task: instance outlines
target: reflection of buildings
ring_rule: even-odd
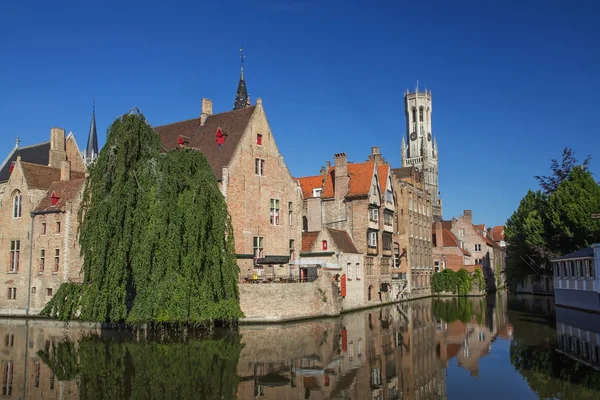
[[[456,356],[458,365],[467,370],[473,378],[479,377],[479,359],[486,356],[491,351],[492,343],[497,337],[507,340],[512,339],[512,328],[508,321],[506,314],[506,296],[504,293],[495,296],[489,295],[485,304],[478,299],[464,299],[471,303],[472,316],[466,323],[459,320],[446,322],[440,319],[437,324],[436,345],[440,361],[445,368],[450,360]]]
[[[557,351],[600,371],[600,315],[582,311],[557,307],[556,310],[557,335]]]
[[[23,399],[79,399],[76,380],[59,380],[53,371],[47,366],[39,355],[39,351],[52,352],[57,344],[67,340],[76,341],[84,334],[92,331],[87,329],[66,329],[64,323],[43,321],[3,320],[0,326],[0,338],[5,339],[0,344],[0,360],[2,364],[3,381],[2,390],[2,398]]]

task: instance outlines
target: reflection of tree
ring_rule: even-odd
[[[514,329],[514,337],[510,349],[510,360],[515,369],[521,374],[528,383],[532,390],[536,392],[540,398],[583,399],[598,399],[600,395],[600,373],[582,363],[573,360],[566,356],[555,351],[557,341],[553,315],[548,315],[545,302],[535,302],[511,301],[509,317]]]
[[[143,342],[124,342],[106,340],[98,337],[81,339],[76,348],[69,342],[62,343],[50,350],[38,353],[44,362],[51,368],[58,378],[71,379],[78,375],[80,399],[162,399],[185,398],[218,399],[235,399],[239,377],[236,373],[236,368],[242,346],[239,337],[216,340],[191,340],[179,343]]]
[[[450,322],[458,320],[465,323],[471,321],[475,316],[480,323],[483,318],[481,303],[482,299],[479,300],[479,307],[474,307],[474,300],[467,298],[435,299],[432,299],[432,311],[436,318],[441,319],[447,322]]]

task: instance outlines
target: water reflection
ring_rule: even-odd
[[[107,331],[46,321],[3,320],[0,324],[0,353],[3,375],[2,398],[59,399],[330,399],[447,399],[447,386],[454,385],[452,393],[468,399],[480,376],[495,377],[501,367],[523,375],[531,388],[514,388],[516,397],[598,398],[600,393],[591,344],[598,345],[599,323],[586,316],[587,325],[578,326],[583,316],[554,311],[552,298],[512,298],[499,295],[473,299],[427,299],[345,315],[337,319],[324,319],[292,324],[240,327],[238,332],[214,332],[210,336],[186,333],[162,336]],[[447,382],[447,371],[463,371],[468,381]],[[489,366],[490,354],[507,361]],[[506,387],[507,382],[496,379],[485,384]],[[508,343],[498,346],[494,343],[498,340]]]

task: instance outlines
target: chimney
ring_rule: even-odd
[[[466,220],[470,223],[472,223],[472,211],[470,210],[464,210],[464,211],[463,215],[465,220]]]
[[[321,176],[325,176],[326,172],[326,170],[324,166],[321,166],[320,170],[320,174]]]
[[[201,111],[201,125],[203,126],[205,123],[208,116],[212,115],[213,111],[211,110],[213,109],[212,100],[206,99],[207,98],[202,98]]]
[[[335,178],[334,182],[335,186],[335,199],[344,199],[348,193],[349,189],[349,176],[347,170],[347,157],[345,153],[339,153],[334,155]]]
[[[368,161],[373,161],[377,164],[383,162],[383,159],[380,152],[380,147],[378,146],[373,146],[371,149],[371,154],[368,159],[370,160]]]
[[[67,159],[66,155],[65,142],[65,130],[61,128],[55,127],[51,129],[50,147],[49,162],[49,166],[55,168],[60,168],[62,161]]]
[[[436,247],[441,248],[443,248],[444,245],[443,240],[443,235],[442,222],[438,221],[434,223],[433,233],[434,232],[436,236]]]
[[[63,181],[67,181],[71,179],[71,165],[70,161],[66,160],[63,160],[61,164],[61,169],[60,180]]]

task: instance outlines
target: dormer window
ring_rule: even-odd
[[[216,132],[216,142],[217,146],[221,146],[224,144],[225,140],[225,136],[222,131],[221,128],[218,128]]]
[[[327,240],[323,240],[322,243],[322,250],[326,250],[328,249],[328,245]]]
[[[55,192],[52,192],[51,197],[51,202],[52,206],[56,206],[56,205],[60,198],[57,196]]]
[[[262,145],[262,134],[257,134],[256,138],[256,142],[258,146]]]
[[[322,189],[323,188],[314,188],[313,191],[313,197],[321,197]]]

